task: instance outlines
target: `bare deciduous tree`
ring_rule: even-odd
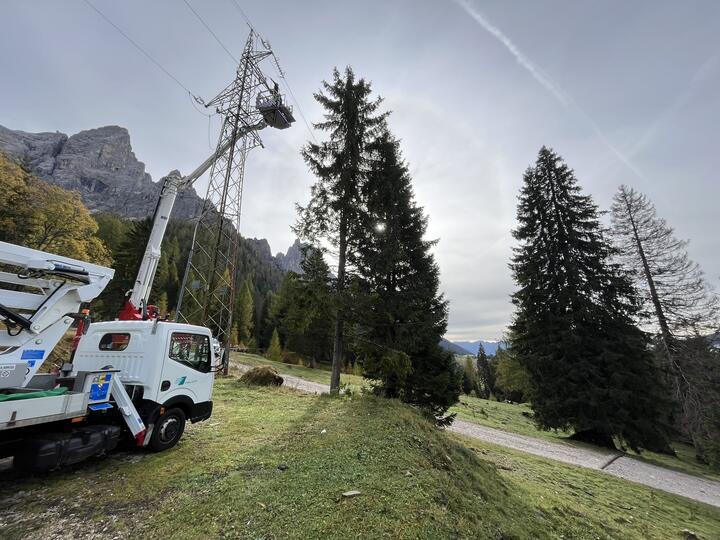
[[[673,389],[681,412],[679,420],[681,430],[691,437],[700,457],[705,458],[706,440],[714,435],[707,429],[716,422],[717,406],[716,399],[707,393],[717,382],[711,374],[717,374],[717,356],[707,337],[719,330],[718,316],[720,308],[717,297],[710,288],[698,264],[689,259],[687,252],[687,241],[677,239],[672,228],[658,215],[654,206],[647,196],[623,184],[615,195],[612,207],[612,233],[620,261],[632,274],[644,305],[643,316],[647,328],[657,333],[668,381]]]

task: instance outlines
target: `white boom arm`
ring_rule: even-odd
[[[157,205],[154,213],[152,228],[143,258],[140,265],[134,285],[121,315],[120,319],[142,319],[141,306],[147,306],[155,275],[161,256],[161,246],[164,238],[171,213],[178,193],[188,188],[209,169],[218,158],[228,150],[232,143],[232,139],[218,148],[214,153],[189,175],[182,177],[178,171],[173,171],[167,176],[162,179],[163,184]],[[236,141],[251,131],[258,131],[268,126],[264,120],[255,124],[241,128],[235,140]]]
[[[91,301],[102,292],[114,275],[113,269],[0,241],[0,264],[20,268],[19,272],[0,271],[0,284],[15,290],[0,289],[0,317],[6,328],[0,330],[0,388],[11,386],[25,386],[74,320],[66,315],[77,313],[82,303]],[[23,379],[17,376],[21,370],[25,372]]]

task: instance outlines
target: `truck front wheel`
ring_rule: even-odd
[[[156,422],[152,433],[149,445],[151,449],[157,452],[163,451],[175,446],[180,439],[184,431],[186,420],[184,412],[178,408],[171,408],[164,413]]]

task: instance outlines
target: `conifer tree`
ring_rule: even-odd
[[[331,307],[330,270],[320,250],[310,247],[303,249],[303,257],[301,263],[303,274],[300,279],[299,303],[298,307],[305,313],[305,322],[303,329],[306,344],[304,354],[309,356],[311,367],[315,368],[319,361],[323,361],[329,358],[328,352],[332,346],[332,323],[333,315]]]
[[[282,361],[282,348],[278,332],[276,327],[273,331],[272,337],[270,341],[270,344],[265,354],[268,359],[279,362]]]
[[[688,242],[676,238],[673,230],[664,219],[659,217],[653,204],[645,195],[623,184],[615,195],[612,206],[613,238],[618,248],[620,259],[631,272],[642,295],[649,316],[656,324],[665,347],[670,351],[673,347],[673,340],[677,336],[716,332],[719,328],[718,315],[719,307],[717,298],[711,291],[698,264],[689,259],[687,251]]]
[[[720,325],[718,321],[718,299],[710,289],[698,264],[690,260],[687,253],[687,242],[677,239],[672,228],[658,215],[654,206],[647,196],[623,184],[615,195],[612,207],[613,238],[618,249],[620,261],[634,278],[644,307],[642,320],[657,332],[657,340],[663,367],[679,411],[676,422],[681,433],[692,441],[700,461],[720,460],[720,444],[715,450],[716,456],[708,456],[713,440],[720,440],[720,401],[716,398],[720,388],[720,373],[713,363],[718,358],[709,340],[695,338],[717,332]]]
[[[377,113],[382,99],[371,99],[371,84],[363,79],[357,79],[351,68],[347,67],[343,76],[335,68],[331,82],[322,81],[323,91],[316,93],[314,97],[326,111],[324,120],[314,125],[318,129],[329,133],[328,141],[320,143],[308,143],[301,153],[317,180],[313,187],[311,200],[306,207],[298,207],[299,218],[294,230],[300,239],[319,246],[324,239],[337,250],[338,266],[336,282],[336,306],[331,383],[331,393],[339,390],[341,364],[343,360],[343,339],[345,315],[345,292],[348,255],[354,251],[357,239],[364,235],[359,223],[362,215],[361,192],[366,176],[368,155],[367,147],[383,124],[385,115]]]
[[[576,438],[613,447],[613,437],[618,437],[633,448],[667,449],[668,401],[647,345],[647,338],[633,323],[637,309],[630,280],[610,261],[611,247],[604,237],[599,221],[597,208],[589,196],[583,195],[573,172],[552,150],[543,146],[534,165],[526,170],[518,204],[518,227],[512,233],[520,244],[515,248],[511,266],[518,289],[512,297],[516,312],[513,324],[513,355],[530,375],[530,400],[540,428],[575,429]]]
[[[447,303],[439,292],[439,269],[430,250],[436,241],[426,240],[427,218],[415,201],[410,174],[402,158],[398,142],[385,130],[371,146],[372,159],[367,181],[363,188],[363,198],[367,211],[363,217],[365,234],[350,259],[368,297],[357,305],[362,306],[356,317],[356,332],[357,348],[363,359],[367,377],[382,381],[381,392],[392,397],[397,397],[425,408],[438,418],[458,399],[461,380],[452,357],[441,352],[439,343],[447,325]],[[401,361],[405,356],[409,362],[409,367]]]
[[[254,303],[249,278],[244,281],[239,296],[237,321],[238,335],[238,342],[243,346],[247,347],[253,337],[254,319]]]
[[[479,398],[490,399],[490,395],[494,393],[495,379],[486,353],[483,344],[479,342],[478,352],[476,358],[476,362],[478,377]]]
[[[462,389],[464,394],[469,395],[474,391],[478,391],[478,385],[477,372],[471,357],[466,357],[463,368],[463,374]]]
[[[312,367],[316,367],[317,363],[329,359],[332,348],[332,305],[329,268],[325,262],[321,250],[309,249],[301,262],[302,276],[291,271],[286,274],[279,291],[273,298],[270,310],[270,319],[277,329],[285,344],[285,349],[308,358]]]

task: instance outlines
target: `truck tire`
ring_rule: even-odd
[[[149,445],[152,450],[158,452],[166,450],[175,446],[183,434],[186,422],[186,417],[183,411],[178,408],[171,408],[166,411],[156,422],[152,433]]]

